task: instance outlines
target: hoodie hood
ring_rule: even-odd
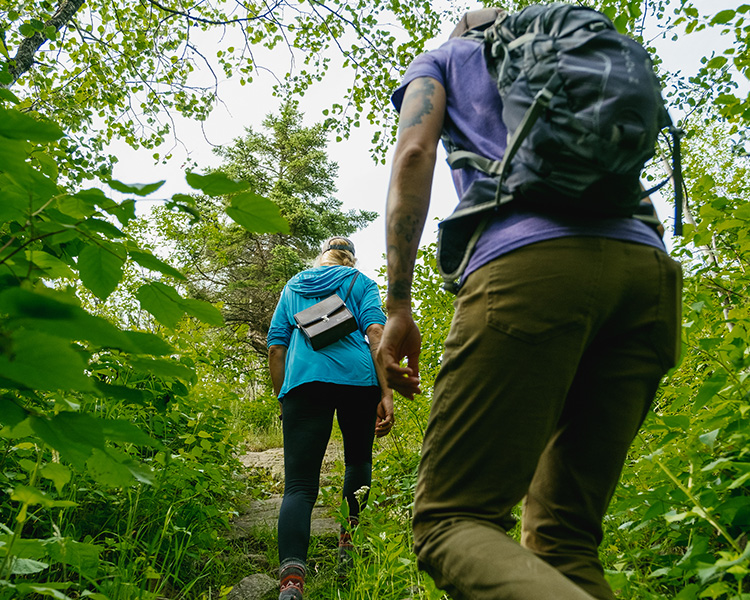
[[[346,282],[353,276],[356,271],[354,267],[338,266],[320,266],[299,273],[290,279],[287,285],[290,290],[306,298],[314,298],[328,296],[334,293]]]

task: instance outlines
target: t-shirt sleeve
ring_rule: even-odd
[[[288,347],[290,342],[291,336],[294,329],[293,322],[293,317],[290,313],[289,309],[288,294],[288,289],[286,286],[283,290],[280,298],[273,315],[267,336],[267,347],[274,345],[280,345]]]
[[[373,324],[379,324],[384,325],[387,320],[382,308],[382,304],[378,288],[375,282],[364,276],[360,276],[360,279],[364,280],[365,288],[360,304],[358,313],[359,319],[358,319],[361,331],[365,333],[368,327]]]
[[[407,70],[403,80],[398,88],[393,93],[391,99],[396,110],[400,112],[401,107],[406,88],[413,80],[422,77],[430,77],[445,85],[445,81],[444,72],[439,59],[443,49],[439,49],[419,55],[415,58],[410,65]]]

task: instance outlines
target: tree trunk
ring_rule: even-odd
[[[39,49],[49,38],[40,32],[36,32],[32,37],[24,39],[19,46],[16,54],[9,64],[9,71],[12,77],[12,81],[7,87],[12,85],[25,73],[30,69],[34,62],[34,56]],[[45,23],[45,27],[53,27],[57,31],[73,18],[75,14],[84,4],[85,0],[61,0],[54,15]]]

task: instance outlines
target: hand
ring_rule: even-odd
[[[421,393],[419,386],[419,368],[418,361],[421,348],[421,335],[409,309],[389,312],[381,341],[376,353],[376,359],[379,367],[385,374],[388,386],[408,398],[413,399],[414,395]],[[401,358],[407,358],[407,367],[400,366]]]
[[[381,400],[377,407],[377,414],[376,419],[375,434],[378,438],[386,436],[391,430],[395,422],[394,417],[393,393],[389,390],[381,396]]]

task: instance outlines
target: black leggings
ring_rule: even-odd
[[[279,554],[280,562],[292,557],[306,562],[310,534],[311,513],[318,495],[321,465],[330,436],[335,411],[343,437],[345,466],[343,494],[348,504],[350,516],[357,517],[361,508],[353,492],[371,484],[372,456],[376,411],[380,398],[380,390],[376,385],[367,387],[314,382],[295,387],[283,399],[283,421],[285,488],[278,524]]]

